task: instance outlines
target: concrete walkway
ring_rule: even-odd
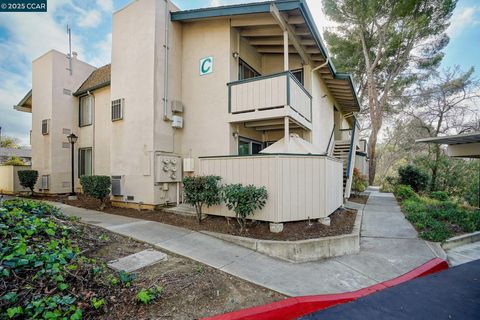
[[[479,241],[467,244],[456,247],[451,249],[447,249],[446,252],[448,256],[448,259],[451,265],[454,266],[460,265],[469,262],[480,259],[480,242]]]
[[[296,264],[278,260],[236,245],[196,232],[164,224],[98,212],[55,203],[66,215],[80,217],[83,222],[105,228],[109,230],[135,239],[147,242],[159,248],[196,260],[235,276],[290,296],[346,292],[356,290],[403,274],[435,257],[434,251],[425,241],[418,239],[416,231],[405,219],[392,194],[383,194],[372,188],[367,206],[350,203],[348,205],[363,211],[363,220],[361,232],[361,250],[359,254],[351,255],[314,262]]]

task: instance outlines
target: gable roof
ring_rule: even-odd
[[[110,85],[111,79],[111,63],[101,67],[93,71],[87,79],[83,83],[80,87],[73,95],[76,96],[80,96],[87,93],[87,92],[102,88]]]
[[[357,112],[360,110],[360,106],[351,74],[337,72],[329,56],[316,25],[305,0],[277,0],[275,1],[269,1],[243,4],[187,10],[183,11],[171,12],[171,20],[174,21],[186,22],[204,19],[235,17],[235,16],[246,15],[271,14],[271,5],[275,5],[281,13],[296,11],[300,13],[300,17],[305,24],[305,28],[298,28],[302,32],[307,31],[313,40],[313,45],[320,54],[315,56],[315,60],[326,65],[319,70],[321,75],[330,91],[336,99],[344,113]]]

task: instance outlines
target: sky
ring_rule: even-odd
[[[28,145],[31,122],[31,114],[14,110],[13,106],[21,100],[31,87],[31,61],[52,49],[67,53],[68,49],[67,23],[72,31],[72,50],[78,52],[78,58],[98,67],[110,63],[111,33],[112,13],[128,4],[132,0],[48,0],[48,13],[10,13],[0,12],[0,125],[2,129],[2,136],[11,136],[19,138],[22,144]],[[476,74],[480,76],[480,0],[460,0],[456,8],[447,32],[451,39],[445,51],[445,57],[442,63],[444,67],[459,65],[465,69],[475,66]],[[205,7],[260,1],[258,0],[172,0],[182,10]],[[306,0],[320,31],[333,25],[322,12],[320,0]]]

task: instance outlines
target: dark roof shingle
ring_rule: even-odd
[[[80,87],[73,95],[75,96],[79,96],[83,94],[87,93],[87,91],[91,91],[110,85],[111,75],[111,63],[101,67],[93,71]]]

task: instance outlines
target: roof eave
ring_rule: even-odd
[[[90,91],[94,91],[108,86],[110,85],[111,81],[107,81],[107,82],[102,83],[91,87],[86,89],[80,90],[74,93],[73,92],[73,97],[74,96],[78,97],[86,94]]]

